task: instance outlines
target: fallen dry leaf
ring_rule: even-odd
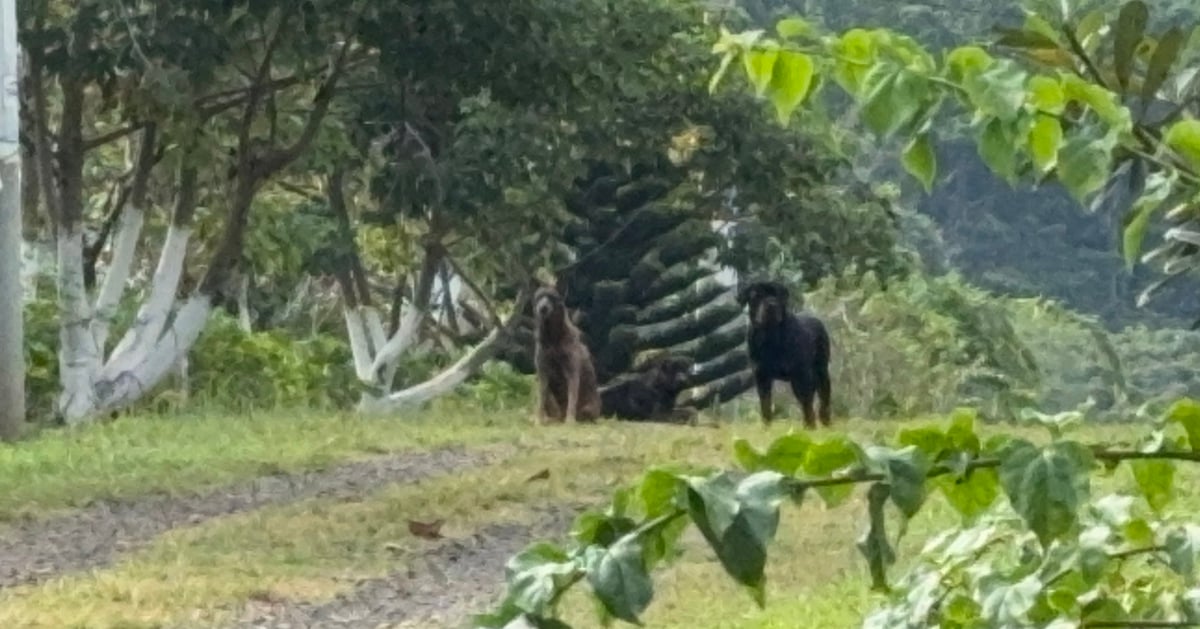
[[[415,536],[425,539],[433,540],[442,538],[440,531],[445,520],[439,519],[428,523],[408,519],[407,523],[409,532]]]
[[[550,469],[545,469],[529,477],[525,482],[531,482],[541,480],[546,480],[550,478]]]

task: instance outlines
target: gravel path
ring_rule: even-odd
[[[487,610],[503,594],[505,562],[535,539],[563,539],[575,515],[584,509],[575,507],[546,510],[531,524],[498,524],[488,526],[466,538],[447,540],[427,552],[413,556],[407,561],[408,567],[381,578],[362,581],[352,590],[324,603],[297,601],[255,601],[244,610],[243,619],[228,629],[305,629],[328,628],[382,629],[449,628],[462,627],[473,615]]]
[[[493,463],[516,452],[515,448],[471,451],[460,446],[420,453],[404,453],[336,466],[326,470],[268,476],[190,496],[151,496],[119,501],[102,501],[57,517],[17,523],[0,531],[0,588],[40,582],[61,575],[110,565],[124,553],[145,546],[157,536],[175,527],[194,525],[205,520],[313,497],[351,498],[364,495],[384,485],[409,482]]]

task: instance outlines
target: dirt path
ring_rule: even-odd
[[[363,581],[352,590],[326,603],[316,604],[302,601],[254,602],[244,610],[242,619],[229,629],[290,629],[311,628],[400,629],[461,627],[473,615],[487,610],[503,592],[505,562],[533,540],[563,538],[576,514],[585,508],[580,507],[547,509],[531,525],[511,524],[491,525],[464,539],[449,540],[426,552],[412,556],[408,561],[409,567],[382,578]]]
[[[0,588],[39,582],[61,575],[110,565],[123,554],[145,546],[157,536],[173,528],[192,525],[214,518],[314,497],[349,498],[366,495],[387,484],[412,482],[434,476],[490,464],[516,454],[516,448],[493,448],[472,451],[462,447],[451,447],[427,452],[398,454],[335,466],[326,470],[268,476],[190,496],[150,496],[124,501],[105,501],[52,518],[19,523],[0,531]]]

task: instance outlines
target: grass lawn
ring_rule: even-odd
[[[618,485],[632,481],[651,464],[677,462],[731,466],[731,440],[744,436],[759,445],[797,425],[783,421],[768,429],[746,422],[714,428],[687,428],[606,423],[596,426],[533,428],[522,414],[429,412],[401,420],[281,414],[233,418],[128,419],[96,427],[48,433],[14,446],[0,446],[0,476],[9,487],[0,494],[0,517],[44,513],[83,504],[94,498],[199,489],[274,471],[319,467],[385,453],[421,450],[455,442],[475,446],[505,442],[519,445],[517,455],[505,462],[401,486],[385,486],[352,502],[313,498],[213,520],[172,531],[113,566],[87,574],[68,575],[43,584],[0,591],[0,627],[159,627],[181,623],[205,626],[225,619],[249,600],[268,596],[323,600],[352,585],[355,579],[382,575],[403,565],[426,544],[408,533],[405,520],[446,519],[443,534],[456,538],[491,523],[528,520],[539,505],[601,502]],[[878,601],[868,592],[865,567],[854,545],[864,525],[865,490],[842,506],[827,510],[814,495],[801,508],[787,507],[768,566],[768,606],[760,610],[725,575],[693,534],[683,560],[656,576],[656,598],[645,619],[648,627],[713,628],[855,627]],[[899,556],[911,558],[931,531],[954,521],[950,510],[936,497],[911,525]],[[862,439],[890,437],[901,424],[855,421],[838,427]],[[583,597],[568,598],[568,618],[578,627],[597,626]],[[1112,441],[1130,433],[1125,428],[1089,428],[1086,441]],[[1177,485],[1185,493],[1200,477],[1181,468]],[[1130,482],[1124,470],[1102,484],[1108,487]],[[551,472],[543,483],[526,480],[543,469]],[[1187,498],[1191,506],[1200,505],[1194,490]]]
[[[129,417],[94,426],[41,432],[37,437],[14,445],[0,443],[0,521],[40,515],[60,509],[86,505],[93,500],[198,490],[271,473],[306,470],[393,452],[428,449],[451,444],[478,445],[518,439],[522,432],[516,416],[499,418],[460,413],[422,414],[409,419],[374,419],[301,412],[232,417],[210,414],[175,417]]]

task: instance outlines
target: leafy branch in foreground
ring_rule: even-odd
[[[1200,266],[1200,119],[1200,91],[1200,23],[1189,39],[1178,25],[1158,34],[1146,32],[1146,2],[1131,0],[1114,16],[1099,10],[1078,16],[1027,14],[1023,28],[1002,30],[995,47],[1010,54],[999,57],[975,44],[954,48],[940,60],[912,38],[886,29],[851,29],[839,35],[826,34],[800,17],[779,21],[774,36],[761,30],[722,34],[713,51],[721,57],[709,88],[714,89],[737,63],[752,92],[770,101],[783,125],[807,102],[817,111],[824,105],[815,97],[826,83],[833,82],[853,101],[865,126],[880,138],[898,138],[903,145],[901,163],[928,191],[937,177],[936,137],[948,111],[967,123],[983,160],[992,171],[1012,184],[1024,177],[1040,183],[1057,179],[1076,199],[1094,208],[1130,196],[1123,221],[1122,248],[1128,266],[1137,261],[1153,217],[1161,211],[1172,227],[1164,233],[1164,243],[1141,259],[1161,262],[1165,278],[1147,288],[1140,301],[1168,282]]]
[[[841,434],[817,441],[805,433],[787,434],[760,451],[743,439],[734,444],[737,472],[659,466],[647,472],[636,485],[618,490],[606,510],[583,513],[574,523],[570,549],[545,542],[535,543],[507,562],[508,594],[493,613],[476,618],[477,628],[570,627],[558,615],[563,595],[586,580],[605,624],[615,619],[637,624],[654,597],[651,571],[679,555],[681,534],[694,524],[727,573],[762,607],[766,599],[766,562],[784,501],[797,506],[812,492],[830,509],[847,502],[857,485],[867,485],[867,518],[858,546],[868,564],[873,589],[890,595],[886,605],[864,620],[864,627],[1143,627],[1200,626],[1200,588],[1196,584],[1196,566],[1200,556],[1200,525],[1175,520],[1168,511],[1175,494],[1175,466],[1180,462],[1200,462],[1200,402],[1186,399],[1175,404],[1139,446],[1122,449],[1087,445],[1063,437],[1072,414],[1030,416],[1049,429],[1051,440],[1043,444],[1004,434],[985,439],[976,432],[974,412],[957,411],[945,427],[933,425],[901,429],[893,446],[862,445]],[[886,529],[889,504],[899,513],[901,532],[934,493],[939,493],[961,518],[959,525],[929,540],[914,567],[891,587],[887,571],[896,561],[893,538]],[[1093,498],[1092,472],[1111,473],[1124,464],[1131,470],[1133,492]]]

